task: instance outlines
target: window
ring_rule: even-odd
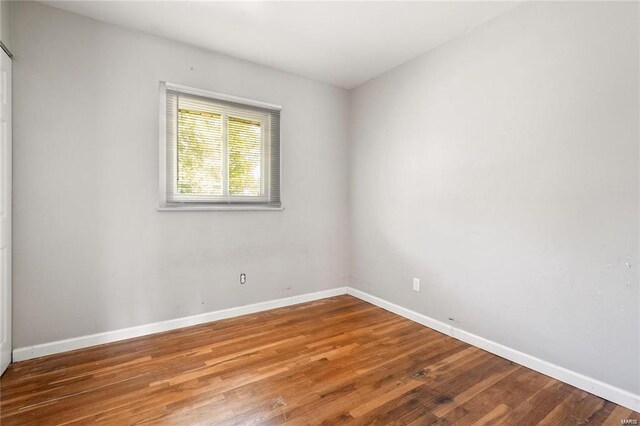
[[[280,190],[280,107],[263,103],[171,84],[162,82],[161,86],[160,165],[160,208],[193,209],[281,209]]]

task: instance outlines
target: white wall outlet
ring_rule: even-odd
[[[413,289],[414,291],[419,292],[420,290],[420,279],[418,278],[413,278]]]

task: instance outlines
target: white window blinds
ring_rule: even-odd
[[[165,83],[161,83],[161,207],[251,207],[280,208],[280,110],[278,106]]]

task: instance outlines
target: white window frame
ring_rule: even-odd
[[[269,145],[267,136],[272,131],[269,115],[265,113],[259,120],[262,128],[267,130],[261,132],[261,146],[263,154],[261,158],[261,195],[248,197],[237,196],[232,198],[239,203],[220,203],[228,200],[228,157],[223,160],[223,197],[213,196],[194,200],[187,196],[179,195],[177,189],[177,179],[172,180],[174,200],[167,200],[167,126],[166,91],[170,90],[223,101],[228,101],[239,104],[281,111],[282,106],[220,93],[208,91],[172,83],[160,82],[159,97],[159,195],[160,204],[159,211],[206,210],[268,210],[283,211],[284,207],[267,206],[259,203],[269,201],[269,188],[265,184],[265,180],[268,175],[270,164],[265,159],[270,159]],[[221,114],[226,122],[228,116],[256,121],[256,117],[243,117],[243,110],[234,110],[232,114],[223,114],[212,108],[211,113]],[[280,165],[280,198],[282,201],[282,169]],[[173,171],[177,170],[177,157],[173,156],[172,163]],[[225,135],[223,151],[226,157],[228,140]],[[282,140],[280,136],[280,162],[282,162]],[[228,132],[227,126],[223,124],[223,132]]]

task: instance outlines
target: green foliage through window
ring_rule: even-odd
[[[262,127],[261,122],[197,111],[178,109],[177,188],[179,194],[188,195],[200,195],[206,197],[223,195],[253,197],[262,195]]]
[[[178,169],[177,178],[178,194],[223,195],[223,181],[222,176],[223,170],[222,116],[186,110],[178,110]]]
[[[229,194],[239,196],[259,196],[261,193],[261,170],[260,166],[261,150],[261,127],[259,122],[256,122],[229,117],[228,121],[229,181]]]

